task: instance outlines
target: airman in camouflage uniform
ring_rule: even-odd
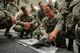
[[[31,7],[30,13],[36,18],[38,11],[39,10],[35,9],[35,7],[33,3],[29,6]]]
[[[65,34],[68,39],[69,39],[68,48],[67,49],[71,51],[73,51],[73,42],[75,38],[75,32],[74,34],[75,27],[74,18],[73,17],[72,8],[69,7],[72,1],[73,0],[63,0],[63,4],[61,10],[61,12],[60,12],[64,18],[64,27],[63,28],[66,33]]]
[[[29,13],[26,7],[27,6],[22,6],[21,9],[23,12],[23,14],[22,12],[19,16],[18,14],[17,21],[18,19],[17,24],[14,28],[16,31],[20,32],[20,37],[23,38],[24,32],[26,32],[25,36],[26,35],[30,33],[36,29],[36,24],[35,26],[36,21],[32,15],[30,14]]]
[[[49,6],[45,6],[45,13],[46,17],[42,20],[42,22],[40,26],[41,33],[43,34],[43,38],[44,37],[48,35],[48,38],[50,42],[54,42],[55,41],[56,42],[56,46],[59,47],[66,47],[65,44],[65,38],[62,34],[61,32],[62,32],[64,21],[63,17],[60,15],[52,13],[54,12]],[[43,44],[45,44],[44,42]],[[47,43],[46,42],[46,44],[47,44]]]
[[[0,16],[0,28],[2,29],[6,28],[6,31],[4,35],[8,37],[12,37],[11,33],[10,35],[9,32],[9,31],[11,27],[13,24],[11,23],[15,22],[16,19],[14,18],[13,14],[8,11],[9,7],[7,6],[10,5],[10,2],[14,2],[14,0],[0,0],[0,13],[1,11]]]
[[[74,19],[75,24],[77,24],[75,28],[76,30],[75,29],[76,33],[76,42],[78,46],[78,53],[80,53],[80,0],[73,0],[70,5],[70,8],[73,8],[72,11]]]
[[[38,21],[42,21],[42,20],[45,16],[44,10],[44,6],[43,2],[40,1],[38,4],[40,8],[38,12],[38,17],[36,17],[40,20]]]

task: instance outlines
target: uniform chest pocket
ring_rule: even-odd
[[[49,23],[50,26],[55,26],[57,24],[57,20],[55,18],[54,20],[50,20]]]

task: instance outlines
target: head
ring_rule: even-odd
[[[40,1],[38,4],[41,10],[44,10],[44,6],[43,2]]]
[[[54,16],[54,12],[52,8],[51,10],[51,6],[50,8],[48,5],[44,7],[44,11],[46,16],[49,18],[53,18]]]
[[[30,5],[31,9],[34,10],[35,8],[33,7],[35,7],[33,3],[31,4]]]
[[[27,15],[28,14],[28,10],[26,6],[22,6],[21,9],[23,13],[23,14]]]
[[[54,1],[50,0],[47,2],[51,3]]]

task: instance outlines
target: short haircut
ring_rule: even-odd
[[[52,11],[54,8],[52,5],[48,4],[47,5]]]
[[[44,12],[48,11],[49,10],[55,11],[49,6],[47,5],[45,6],[44,7]]]
[[[39,1],[38,5],[39,5],[44,2],[40,1]]]
[[[26,9],[27,7],[25,6],[21,6],[21,9],[22,11]]]

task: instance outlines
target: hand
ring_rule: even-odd
[[[12,24],[16,24],[16,18],[13,16],[11,16],[11,18]]]
[[[28,30],[31,26],[32,25],[28,22],[24,22],[24,24],[23,28],[26,30]]]
[[[55,41],[59,32],[61,31],[57,29],[54,29],[50,34],[48,38],[49,38],[50,41]]]
[[[48,36],[49,41],[55,41],[56,37],[56,33],[55,35],[53,32],[49,34],[51,35]]]

